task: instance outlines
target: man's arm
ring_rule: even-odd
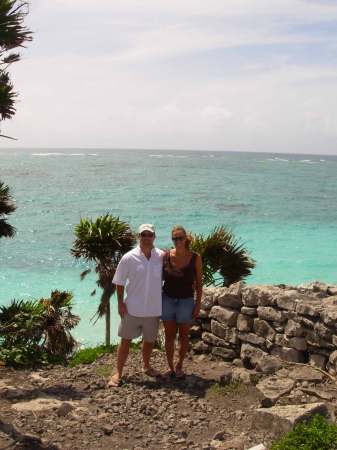
[[[124,301],[124,286],[120,285],[116,285],[117,290],[118,308],[118,312],[121,317],[128,313],[127,307]]]

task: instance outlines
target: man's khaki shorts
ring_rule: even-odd
[[[118,334],[121,338],[126,339],[133,339],[142,336],[144,341],[149,342],[155,342],[158,333],[159,323],[159,317],[138,317],[127,314],[122,317],[118,332]]]

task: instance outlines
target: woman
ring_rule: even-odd
[[[166,373],[166,378],[173,377],[181,379],[185,377],[183,366],[184,359],[189,347],[189,329],[193,320],[199,316],[202,291],[202,263],[200,255],[191,251],[190,248],[191,239],[187,234],[185,229],[181,226],[175,226],[172,230],[172,240],[174,244],[174,248],[168,251],[164,258],[163,279],[164,277],[162,305],[163,307],[162,316],[165,332],[165,347],[167,360],[170,370]],[[179,342],[180,342],[178,363],[174,366],[174,346],[177,333],[179,331]]]

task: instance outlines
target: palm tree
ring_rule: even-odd
[[[20,54],[12,51],[16,48],[20,48],[24,47],[24,43],[32,40],[32,32],[26,28],[23,23],[25,18],[28,13],[28,2],[20,0],[1,0],[0,5],[0,121],[12,118],[15,113],[15,100],[17,96],[15,92],[7,69],[11,64],[20,60]],[[2,137],[8,137],[1,134]]]
[[[24,25],[24,20],[28,12],[28,2],[20,0],[1,0],[0,5],[0,121],[12,118],[15,113],[15,101],[17,96],[7,70],[10,65],[20,60],[20,54],[12,51],[15,49],[24,47],[24,43],[32,40],[32,33]],[[2,137],[8,137],[1,134]]]
[[[105,340],[106,346],[110,345],[110,300],[116,289],[112,282],[117,266],[122,256],[127,252],[132,249],[135,244],[135,235],[128,224],[122,221],[117,217],[107,214],[104,216],[100,216],[94,221],[90,219],[81,219],[79,224],[75,228],[75,239],[71,253],[76,258],[83,258],[88,262],[94,262],[95,266],[95,271],[98,275],[97,285],[103,290],[101,297],[99,306],[96,314],[98,319],[105,316],[106,321]],[[92,270],[88,269],[81,274],[81,280]]]
[[[70,332],[79,322],[81,318],[77,315],[74,315],[71,310],[73,305],[73,296],[70,292],[64,291],[62,292],[57,290],[52,292],[50,298],[39,300],[43,305],[44,312],[43,315],[44,319],[43,323],[44,347],[50,355],[65,357],[73,352],[77,344]]]
[[[196,235],[192,235],[192,241],[191,245],[192,249],[201,255],[203,263],[203,270],[204,284],[209,285],[213,284],[218,285],[228,286],[233,283],[241,280],[251,274],[251,270],[256,266],[255,262],[249,255],[243,244],[238,241],[230,230],[226,230],[224,226],[214,228],[207,237],[202,234]]]
[[[5,185],[4,183],[0,181],[0,237],[14,237],[16,231],[14,227],[9,224],[6,219],[6,215],[13,213],[16,209],[14,202],[10,193],[9,186]]]

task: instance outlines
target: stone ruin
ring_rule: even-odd
[[[247,285],[242,282],[233,284],[229,287],[205,288],[202,302],[202,308],[198,322],[191,330],[192,349],[197,353],[210,353],[227,361],[234,361],[240,359],[244,366],[265,373],[273,373],[282,365],[281,360],[297,363],[307,363],[327,371],[332,375],[337,374],[337,286],[324,284],[316,282],[296,286],[282,285]]]

